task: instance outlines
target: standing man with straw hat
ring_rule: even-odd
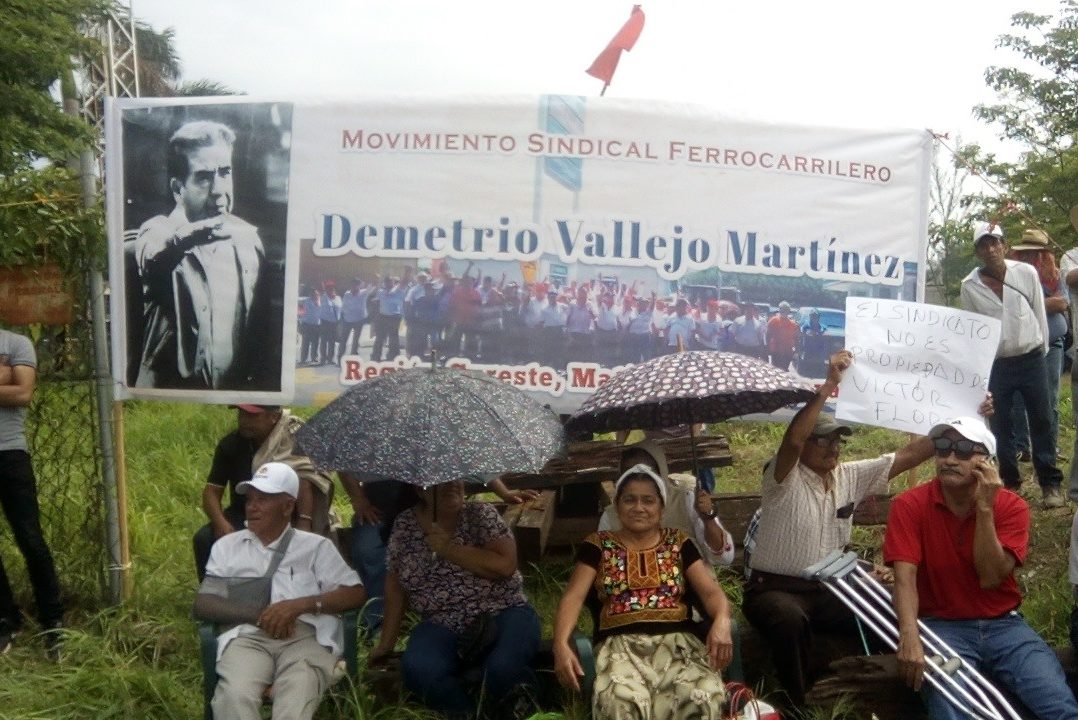
[[[1037,272],[1043,292],[1048,333],[1048,351],[1046,355],[1046,380],[1048,388],[1050,414],[1052,421],[1052,434],[1058,445],[1059,433],[1059,385],[1064,363],[1065,339],[1068,329],[1067,311],[1070,300],[1070,295],[1055,261],[1049,236],[1043,230],[1032,228],[1024,231],[1021,241],[1011,248],[1011,258],[1032,266]],[[1026,409],[1020,395],[1016,395],[1013,413],[1013,421],[1020,460],[1029,461],[1029,432]]]

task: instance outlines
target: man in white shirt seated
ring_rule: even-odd
[[[361,606],[366,595],[357,573],[348,567],[334,545],[324,537],[291,528],[290,523],[299,488],[299,478],[288,464],[272,462],[262,465],[251,480],[239,484],[235,491],[246,496],[247,528],[221,537],[214,545],[194,607],[195,618],[220,624],[216,668],[219,679],[212,703],[214,716],[222,720],[254,720],[259,718],[263,695],[271,684],[274,688],[273,719],[310,720],[330,683],[343,646],[342,622],[335,614]],[[241,592],[236,583],[237,578],[257,579],[266,576],[275,561],[268,598],[255,591]]]
[[[898,451],[869,460],[840,462],[840,449],[853,429],[820,412],[854,359],[850,351],[841,350],[830,357],[827,378],[812,399],[793,417],[773,461],[766,465],[762,482],[761,516],[750,562],[751,576],[744,595],[743,610],[747,619],[772,647],[776,673],[794,708],[802,706],[807,692],[823,668],[812,665],[812,651],[816,632],[824,631],[855,636],[857,632],[853,614],[821,584],[800,578],[801,571],[850,543],[854,508],[868,495],[887,492],[889,479],[926,461],[935,452],[932,440],[920,436]]]

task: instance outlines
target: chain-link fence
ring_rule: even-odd
[[[37,481],[43,531],[54,557],[67,606],[91,609],[100,605],[107,576],[100,459],[93,365],[93,344],[88,295],[82,282],[72,282],[75,312],[74,323],[62,326],[35,325],[8,328],[32,338],[38,358],[38,385],[27,416],[26,430]],[[20,605],[27,610],[34,608],[29,582],[7,524],[0,521],[0,551]]]

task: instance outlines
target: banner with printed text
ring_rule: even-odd
[[[931,138],[925,131],[841,129],[753,122],[694,105],[570,96],[478,98],[380,97],[351,100],[294,100],[236,98],[115,100],[108,105],[106,165],[114,374],[120,396],[218,402],[324,404],[350,386],[387,372],[432,362],[483,371],[530,392],[559,412],[570,412],[614,370],[680,348],[727,350],[752,355],[807,378],[823,378],[828,355],[845,344],[846,295],[917,301],[923,294]]]

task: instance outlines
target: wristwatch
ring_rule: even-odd
[[[705,519],[713,520],[717,517],[717,513],[713,508],[710,513],[704,514],[701,517]]]

